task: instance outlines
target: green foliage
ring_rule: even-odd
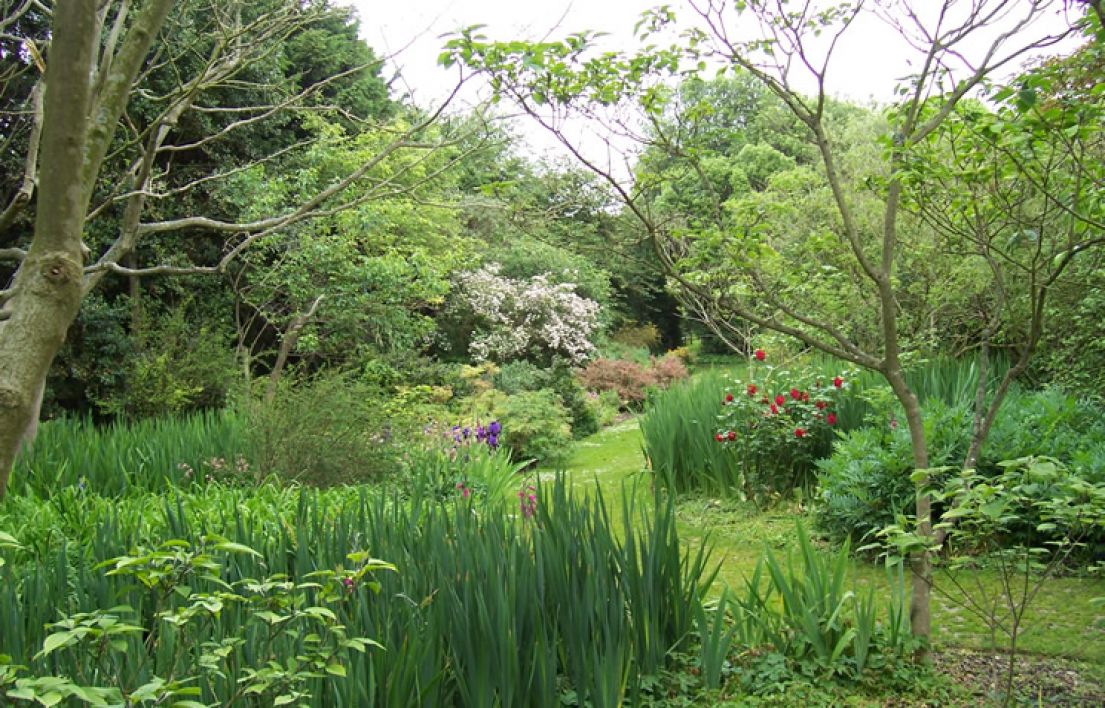
[[[158,491],[170,486],[187,486],[211,473],[213,463],[252,458],[252,449],[246,434],[246,423],[240,415],[230,411],[218,411],[176,418],[150,419],[132,422],[119,421],[99,427],[85,419],[59,419],[43,423],[33,445],[17,459],[11,485],[12,493],[46,499],[66,488],[81,488],[100,495],[112,496],[144,491]]]
[[[236,373],[234,353],[226,333],[194,321],[196,317],[192,307],[185,305],[174,309],[163,316],[145,318],[134,324],[133,353],[115,366],[122,370],[118,385],[101,393],[93,402],[101,413],[133,419],[177,415],[203,409],[219,408],[224,404]]]
[[[263,474],[275,474],[285,479],[323,486],[383,477],[396,471],[401,450],[397,442],[401,430],[392,429],[385,405],[377,390],[348,373],[328,372],[303,382],[281,381],[272,400],[247,398],[239,403],[246,426],[246,435],[256,469]]]
[[[738,378],[733,380],[720,404],[714,439],[739,460],[743,470],[743,494],[749,498],[764,498],[811,486],[815,461],[827,456],[831,448],[832,431],[837,424],[836,404],[850,386],[852,372],[836,372],[830,377],[813,370],[804,369],[796,371],[754,362],[750,365],[748,381]]]
[[[939,565],[936,590],[956,604],[980,618],[989,628],[993,645],[998,634],[1006,636],[1009,656],[1003,690],[1005,706],[1013,700],[1015,661],[1019,636],[1024,628],[1026,611],[1045,583],[1056,575],[1089,538],[1101,537],[1105,522],[1105,483],[1091,483],[1050,457],[1027,457],[998,463],[999,473],[987,476],[967,469],[941,483],[939,475],[918,473],[919,481],[930,488],[933,501],[944,509],[934,529],[947,534],[942,548],[934,548]],[[880,531],[892,555],[901,557],[919,548],[929,548],[932,537],[920,534],[907,522],[900,522]],[[999,580],[989,591],[974,570],[982,563],[992,567]]]
[[[871,413],[872,426],[844,434],[835,444],[832,457],[817,463],[820,469],[817,514],[817,527],[834,540],[869,538],[873,532],[895,522],[897,517],[911,512],[913,496],[911,447],[906,426],[886,423],[900,419],[900,413]],[[1039,455],[1054,457],[1071,466],[1073,475],[1089,483],[1105,482],[1105,425],[1100,407],[1053,389],[1032,392],[1013,389],[1002,407],[976,466],[979,473],[986,477],[1001,475],[1001,461]],[[968,402],[950,405],[932,396],[922,406],[931,468],[961,466],[970,442],[972,416]],[[1027,510],[1021,541],[1040,542],[1033,528],[1040,521]],[[1097,531],[1086,542],[1099,543],[1105,536]]]
[[[797,524],[798,556],[782,562],[768,549],[745,584],[744,593],[735,598],[734,632],[738,642],[745,647],[770,646],[791,671],[807,676],[840,677],[859,682],[867,674],[885,671],[910,660],[915,643],[910,633],[904,578],[899,565],[897,574],[888,574],[890,592],[885,604],[879,602],[874,587],[863,592],[847,588],[847,572],[850,561],[848,544],[831,555],[824,555],[814,548],[802,525]]]
[[[586,392],[576,379],[573,369],[565,361],[555,361],[551,367],[543,369],[525,359],[503,364],[493,378],[496,388],[512,396],[521,392],[548,389],[555,392],[563,405],[569,411],[572,438],[580,439],[596,432],[600,426],[596,410],[589,404]]]
[[[638,324],[624,324],[608,336],[611,341],[629,348],[653,351],[659,346],[661,337],[659,330],[654,323]]]
[[[371,639],[348,635],[336,612],[360,586],[378,593],[380,588],[372,573],[396,568],[361,551],[347,554],[353,568],[314,571],[296,583],[281,573],[263,579],[243,578],[227,582],[229,554],[261,555],[256,550],[220,537],[204,536],[194,544],[183,540],[167,541],[153,549],[139,548],[130,555],[108,559],[97,566],[148,591],[149,604],[140,611],[126,605],[71,614],[47,625],[42,649],[31,658],[58,675],[20,678],[17,670],[6,677],[8,698],[35,700],[49,706],[51,694],[72,695],[92,705],[116,705],[121,701],[171,701],[176,705],[203,705],[196,700],[214,694],[227,705],[246,700],[279,705],[308,701],[320,678],[345,676],[350,654],[381,646]],[[224,634],[212,633],[212,625],[225,624],[230,616],[237,620]],[[77,685],[74,681],[99,683],[93,687]],[[127,661],[135,661],[138,667],[123,669]]]
[[[535,391],[526,391],[507,397],[494,407],[494,417],[501,421],[503,428],[500,443],[511,451],[515,459],[533,459],[543,466],[556,467],[565,461],[570,450],[572,435],[570,414],[554,391],[546,389]]]
[[[182,495],[159,506],[141,498],[123,502],[122,519],[135,512],[157,523],[124,529],[109,522],[92,528],[93,542],[69,552],[63,546],[0,568],[0,651],[27,669],[13,675],[9,664],[0,665],[0,681],[60,677],[79,685],[138,687],[166,679],[149,690],[199,689],[198,702],[225,702],[251,685],[263,690],[262,703],[296,690],[305,705],[558,705],[569,694],[597,706],[636,701],[645,676],[662,672],[693,630],[695,610],[710,579],[703,549],[687,555],[680,545],[671,503],[659,497],[648,510],[629,501],[638,495],[626,492],[616,524],[603,498],[577,496],[562,479],[536,490],[532,515],[481,513],[463,498],[443,504],[423,495],[404,501],[371,495],[366,489],[286,491],[268,484],[247,493],[225,489],[219,494]],[[149,630],[119,630],[127,658],[91,634],[100,620]],[[341,631],[346,643],[366,635],[386,646],[386,651],[360,650],[332,643]],[[364,546],[390,560],[400,573],[387,573],[366,554],[348,556]],[[93,567],[102,557],[111,561],[98,570]]]
[[[653,474],[673,491],[679,493],[695,490],[705,490],[711,493],[737,492],[743,480],[740,461],[725,451],[714,439],[720,402],[724,400],[729,378],[718,371],[697,376],[689,381],[675,385],[654,397],[640,421],[644,452]]]

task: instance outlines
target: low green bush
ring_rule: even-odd
[[[894,522],[899,515],[913,513],[912,455],[907,426],[896,423],[901,414],[872,414],[870,427],[849,432],[836,441],[832,456],[819,462],[819,487],[816,510],[817,527],[835,541],[859,540]],[[1048,456],[1064,461],[1070,468],[1070,474],[1094,483],[1105,481],[1105,412],[1095,405],[1052,389],[1028,391],[1013,389],[1001,409],[976,466],[983,478],[1000,476],[1000,461],[1035,456]],[[951,406],[938,397],[931,397],[922,405],[930,467],[960,467],[969,448],[972,416],[969,400]],[[1101,543],[1105,538],[1100,532],[1087,541],[1092,544]],[[1025,524],[1034,528],[1035,521],[1028,517]],[[1041,537],[1024,541],[1036,543]]]
[[[261,397],[246,398],[238,403],[246,423],[247,437],[256,468],[263,474],[273,474],[285,479],[323,486],[381,478],[398,471],[403,439],[411,431],[396,428],[387,415],[386,405],[377,388],[348,373],[325,373],[306,381],[282,380],[273,398]]]
[[[543,466],[553,467],[563,464],[570,453],[572,438],[570,414],[554,391],[544,389],[537,391],[527,391],[508,397],[495,408],[495,416],[503,425],[502,445],[510,450],[515,459],[533,459]]]

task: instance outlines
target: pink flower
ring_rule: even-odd
[[[801,392],[795,388],[790,389],[790,395],[793,400],[801,400]]]
[[[829,425],[835,425],[837,422],[837,417],[835,413],[829,412],[826,419]]]
[[[778,394],[774,399],[777,406],[784,406],[786,399],[782,394]]]

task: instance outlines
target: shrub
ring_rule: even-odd
[[[545,466],[556,466],[564,463],[570,451],[572,437],[569,413],[553,390],[523,392],[509,397],[495,409],[496,416],[502,423],[504,431],[500,443],[510,450],[515,459],[533,459]]]
[[[666,388],[677,381],[685,379],[689,376],[688,370],[683,360],[677,356],[669,354],[657,359],[653,360],[651,368],[654,380],[659,387]]]
[[[325,373],[305,382],[282,381],[272,401],[252,398],[241,401],[240,405],[247,423],[247,436],[260,472],[315,485],[325,486],[381,477],[398,470],[401,437],[386,416],[384,401],[375,387],[365,384],[349,373]]]
[[[612,391],[607,391],[600,394],[592,392],[584,392],[586,404],[591,411],[596,423],[600,428],[612,425],[617,419],[620,407],[620,401],[616,393]]]
[[[553,283],[546,274],[526,279],[501,278],[498,264],[489,264],[476,271],[462,274],[455,289],[457,314],[473,322],[468,350],[477,360],[503,362],[519,358],[548,363],[554,357],[563,357],[575,363],[583,362],[595,348],[591,340],[598,327],[599,303],[576,294],[573,283]]]
[[[910,473],[914,468],[908,426],[896,424],[896,418],[875,415],[878,425],[852,431],[842,436],[835,445],[832,456],[818,462],[819,473],[816,512],[816,525],[834,541],[869,539],[870,535],[895,521],[899,515],[913,513],[914,488]],[[950,406],[938,398],[931,398],[922,405],[930,467],[961,464],[969,445],[970,413],[967,404]]]
[[[668,355],[659,359],[651,358],[646,365],[624,359],[609,359],[601,358],[593,360],[579,373],[580,382],[586,390],[598,393],[611,390],[617,394],[623,408],[628,409],[638,409],[647,398],[650,387],[666,388],[675,382],[687,378],[688,372],[682,361],[676,357]]]
[[[750,367],[748,379],[734,378],[721,401],[714,439],[738,459],[743,469],[744,494],[750,499],[810,486],[816,460],[829,455],[833,428],[837,423],[836,403],[850,383],[851,375],[824,377],[816,371],[791,371],[756,362]]]
[[[185,318],[185,308],[180,308],[164,318],[140,329],[137,336],[137,351],[125,364],[126,373],[122,387],[108,392],[107,397],[95,403],[103,412],[132,419],[173,415],[223,406],[236,372],[233,348],[229,346],[227,334],[211,331],[207,326],[198,328]]]
[[[894,522],[897,515],[912,513],[913,486],[909,479],[913,464],[907,426],[892,424],[901,414],[877,413],[869,417],[874,426],[847,433],[836,442],[832,457],[817,463],[820,469],[817,514],[817,526],[835,540],[858,539]],[[1079,477],[1093,483],[1105,482],[1105,417],[1099,407],[1053,389],[1031,392],[1012,390],[1000,411],[976,467],[983,478],[1002,475],[1001,460],[1040,456],[1054,457],[1069,465]],[[951,406],[937,397],[931,397],[922,405],[930,467],[960,467],[970,443],[972,413],[968,401]],[[1105,534],[1097,534],[1091,542],[1100,543]],[[1025,525],[1034,528],[1034,519],[1028,518]],[[1038,542],[1041,538],[1035,537],[1024,542]]]
[[[647,388],[656,383],[653,371],[640,364],[628,360],[599,358],[591,361],[580,373],[580,381],[587,390],[595,392],[612,391],[616,393],[623,408],[638,408],[645,401]]]
[[[511,395],[525,391],[533,391],[548,387],[551,378],[550,370],[542,368],[531,362],[523,360],[503,364],[492,377],[495,388]]]
[[[659,345],[661,338],[660,332],[656,325],[651,323],[643,324],[627,324],[622,326],[610,335],[610,340],[631,348],[639,348],[651,350],[655,350]]]

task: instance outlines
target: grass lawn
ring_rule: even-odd
[[[793,502],[760,512],[750,503],[704,498],[681,499],[677,506],[682,537],[689,545],[708,536],[714,548],[714,560],[722,564],[717,583],[740,588],[766,547],[783,556],[795,541],[795,522],[805,517],[805,510]],[[1105,579],[1059,578],[1050,580],[1029,607],[1019,639],[1019,650],[1022,654],[1070,659],[1083,664],[1079,668],[1084,677],[1105,681],[1105,605],[1092,603],[1092,599],[1105,596]],[[637,421],[630,419],[580,442],[565,468],[574,486],[593,490],[596,484],[608,501],[616,500],[623,492],[636,488],[647,500],[650,478],[646,472]],[[990,647],[990,632],[980,619],[946,597],[934,596],[933,641],[937,652]],[[886,584],[883,566],[856,560],[853,564],[853,578],[859,588],[870,583]],[[983,572],[963,579],[972,585],[979,581],[985,589],[997,588],[996,576]],[[611,512],[620,513],[620,504],[610,504]],[[1004,646],[1003,637],[999,635],[998,646]]]

